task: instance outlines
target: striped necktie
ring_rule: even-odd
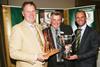
[[[77,29],[76,32],[76,43],[75,41],[76,45],[75,47],[76,51],[77,51],[80,45],[80,41],[81,33],[81,29]]]

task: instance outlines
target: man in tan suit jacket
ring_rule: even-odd
[[[12,30],[10,41],[9,48],[10,52],[10,56],[11,58],[16,60],[16,67],[43,67],[43,61],[48,58],[44,57],[43,52],[43,48],[44,40],[41,28],[38,24],[35,23],[35,19],[36,13],[35,15],[36,8],[35,4],[32,2],[24,2],[22,6],[22,10],[23,10],[22,12],[24,19],[22,22],[14,26]]]

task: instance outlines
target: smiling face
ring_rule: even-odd
[[[30,4],[29,4],[25,5],[25,7],[23,9],[22,13],[24,17],[25,20],[30,23],[34,23],[36,18],[36,11],[34,6]]]
[[[83,26],[86,22],[86,16],[85,12],[84,12],[80,11],[82,12],[77,12],[75,16],[75,20],[79,27]]]
[[[56,29],[58,29],[61,23],[61,16],[59,15],[52,15],[51,18],[51,25]]]

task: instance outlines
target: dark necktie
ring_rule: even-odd
[[[76,43],[75,41],[76,45],[75,47],[76,51],[77,51],[80,45],[80,41],[81,33],[81,29],[77,29],[76,32]]]
[[[58,30],[56,30],[56,40],[57,48],[60,49],[61,49],[61,45],[60,40],[58,33]]]
[[[56,30],[56,43],[57,49],[61,49],[60,50],[62,49],[59,36],[58,35],[58,30]],[[58,53],[57,56],[57,62],[62,62],[63,61],[62,57],[62,53]]]

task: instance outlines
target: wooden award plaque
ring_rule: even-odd
[[[51,56],[58,53],[59,51],[59,49],[55,49],[52,44],[51,39],[52,38],[48,35],[46,34],[48,33],[44,33],[44,37],[45,41],[44,49],[43,50],[45,54],[45,56],[49,58]]]

